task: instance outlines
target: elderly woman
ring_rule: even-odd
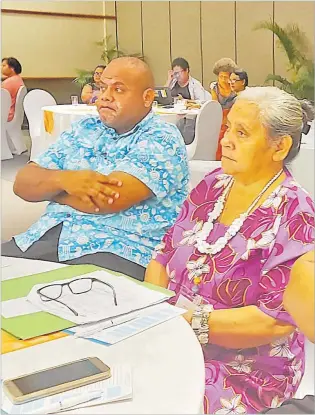
[[[90,84],[86,84],[83,88],[81,94],[81,99],[83,103],[90,104],[95,104],[96,101],[100,93],[100,79],[103,72],[106,66],[102,65],[98,65],[95,69],[93,75],[93,82]]]
[[[218,145],[216,155],[216,160],[221,160],[222,151],[221,142],[222,139],[226,130],[226,120],[227,115],[235,101],[236,94],[231,88],[230,79],[230,75],[236,70],[237,66],[233,60],[229,58],[222,58],[216,62],[213,68],[213,72],[217,77],[217,82],[210,83],[210,92],[213,100],[215,100],[219,102],[222,108],[223,114],[222,124],[220,132],[218,141]]]
[[[145,280],[174,290],[176,294],[172,302],[189,310],[185,316],[203,346],[206,372],[205,412],[213,414],[249,414],[258,413],[267,408],[277,406],[284,400],[293,396],[299,385],[304,369],[304,337],[296,328],[295,324],[282,305],[283,292],[287,284],[291,267],[299,257],[314,248],[314,204],[310,197],[294,180],[285,166],[298,153],[303,122],[302,106],[296,98],[275,87],[256,87],[246,89],[238,97],[228,116],[228,128],[222,142],[223,151],[222,169],[209,173],[190,194],[183,206],[175,224],[169,230],[148,266]]]

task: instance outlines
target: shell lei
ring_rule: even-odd
[[[215,221],[220,217],[224,209],[226,198],[234,182],[234,178],[231,178],[223,193],[217,200],[212,211],[208,213],[208,220],[203,224],[202,228],[196,237],[195,247],[202,253],[214,255],[222,251],[228,243],[240,230],[244,222],[252,210],[256,205],[268,188],[281,176],[283,169],[281,169],[265,186],[247,210],[246,212],[242,213],[239,217],[235,219],[227,230],[224,236],[220,237],[214,244],[209,244],[206,240],[213,230]]]

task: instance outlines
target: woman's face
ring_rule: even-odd
[[[229,80],[231,88],[232,91],[238,93],[244,90],[245,88],[245,80],[241,80],[239,76],[234,73],[233,72],[230,76],[230,80]]]
[[[268,171],[274,170],[275,165],[274,156],[277,150],[277,146],[271,142],[268,138],[266,129],[260,121],[260,114],[258,106],[254,103],[244,100],[239,100],[234,104],[227,117],[227,130],[221,142],[222,146],[222,168],[226,174],[237,175],[244,175],[248,177],[255,177],[263,172],[268,176]]]
[[[104,70],[103,68],[99,67],[97,68],[96,68],[93,76],[94,80],[95,83],[99,83],[100,81],[101,76]]]
[[[221,87],[224,88],[230,88],[230,82],[229,84],[230,78],[230,73],[228,72],[219,72],[218,78],[218,82]]]

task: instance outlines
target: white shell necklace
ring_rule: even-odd
[[[216,202],[212,211],[208,213],[208,220],[204,223],[202,228],[196,236],[196,241],[195,246],[199,251],[201,253],[209,254],[213,255],[219,253],[240,230],[244,222],[265,192],[281,175],[284,169],[281,169],[266,185],[262,190],[257,197],[249,207],[245,213],[240,214],[240,216],[234,220],[226,232],[224,236],[220,237],[214,244],[209,244],[206,240],[214,228],[214,222],[220,217],[225,205],[226,197],[234,182],[234,178],[231,178],[223,193],[219,197]]]

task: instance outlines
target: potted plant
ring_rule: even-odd
[[[307,99],[314,102],[314,66],[313,49],[311,44],[305,33],[295,24],[290,24],[285,27],[281,27],[276,23],[270,20],[271,21],[263,21],[254,26],[254,30],[264,29],[269,30],[278,38],[276,45],[284,51],[288,59],[288,66],[287,70],[288,74],[288,78],[285,78],[279,75],[273,74],[269,74],[266,79],[265,82],[273,81],[286,91],[293,94],[299,99]]]

